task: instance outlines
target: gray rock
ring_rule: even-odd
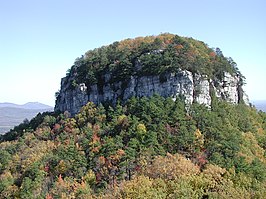
[[[210,107],[211,103],[210,88],[210,84],[206,76],[195,75],[194,80],[194,101],[195,101],[201,104],[205,104],[206,106]]]
[[[137,97],[149,97],[155,94],[158,94],[164,97],[171,97],[174,101],[178,96],[183,96],[188,105],[197,102],[201,104],[204,104],[210,108],[211,103],[210,88],[212,87],[217,97],[232,103],[238,103],[242,99],[247,104],[249,103],[247,96],[244,92],[240,93],[240,88],[239,79],[237,76],[233,76],[226,72],[222,81],[208,79],[206,76],[194,75],[189,71],[185,70],[166,74],[163,76],[144,76],[140,77],[136,76],[132,76],[125,82],[118,81],[110,84],[111,74],[104,74],[104,85],[100,86],[96,84],[92,85],[86,85],[83,83],[73,88],[72,82],[74,77],[63,78],[61,82],[61,89],[56,102],[55,110],[64,111],[68,111],[73,115],[79,111],[81,107],[85,105],[89,100],[97,104],[109,101],[113,105],[119,100],[124,102],[134,96]]]

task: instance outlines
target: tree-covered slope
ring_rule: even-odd
[[[4,136],[0,144],[0,198],[7,198],[151,198],[263,198],[266,193],[266,160],[265,156],[266,142],[266,118],[265,114],[243,104],[233,105],[224,101],[213,100],[212,109],[208,109],[203,105],[194,103],[189,110],[185,110],[185,102],[178,98],[175,102],[170,98],[163,98],[156,95],[150,98],[133,98],[123,105],[118,104],[114,107],[95,106],[91,101],[74,117],[69,117],[69,113],[59,114],[42,114],[32,120],[28,125],[24,124],[8,135]]]

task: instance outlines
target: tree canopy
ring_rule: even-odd
[[[266,160],[265,156],[266,142],[266,114],[243,104],[233,105],[223,101],[218,101],[209,109],[202,105],[195,103],[188,110],[183,99],[172,100],[155,95],[150,98],[132,98],[124,105],[118,104],[114,107],[96,106],[90,102],[80,110],[78,114],[71,118],[68,113],[40,114],[26,124],[20,125],[7,135],[1,136],[0,149],[0,198],[124,198],[257,198],[263,198],[266,194]]]
[[[105,73],[110,75],[109,82],[126,81],[132,76],[160,75],[169,72],[174,72],[180,70],[187,70],[193,73],[204,75],[211,79],[216,79],[221,80],[226,72],[239,77],[242,83],[244,83],[245,78],[240,72],[232,58],[225,57],[219,48],[213,49],[203,42],[191,38],[183,37],[173,34],[166,33],[156,36],[139,37],[132,39],[128,39],[88,51],[82,56],[76,59],[75,63],[67,73],[67,77],[71,77],[72,86],[78,85],[80,83],[85,83],[87,86],[95,84],[102,85]]]

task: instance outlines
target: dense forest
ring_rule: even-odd
[[[155,95],[151,98],[132,98],[123,106],[118,103],[115,107],[101,105],[97,107],[90,102],[74,117],[69,117],[69,113],[47,113],[39,114],[28,123],[21,124],[9,133],[1,137],[0,150],[0,198],[144,198],[263,198],[266,194],[266,152],[266,114],[243,104],[234,105],[220,100],[214,100],[211,109],[195,103],[187,110],[183,99],[172,100]]]
[[[155,94],[151,97],[134,97],[124,102],[118,102],[114,105],[102,104],[96,105],[91,102],[81,108],[80,112],[75,115],[65,112],[42,113],[30,120],[21,124],[0,138],[0,198],[20,198],[24,199],[39,198],[51,199],[64,198],[187,198],[266,198],[266,113],[259,111],[241,101],[237,104],[233,104],[220,99],[216,95],[212,95],[211,106],[207,106],[194,102],[188,106],[182,96],[175,100]],[[232,59],[224,57],[220,49],[212,49],[202,42],[192,39],[169,34],[164,34],[157,36],[141,37],[134,39],[129,39],[89,51],[83,56],[77,59],[66,75],[73,88],[83,82],[88,86],[94,84],[102,85],[102,75],[111,73],[109,81],[126,81],[129,76],[158,75],[179,70],[187,70],[195,74],[199,74],[213,80],[218,79],[222,81],[225,72],[238,77],[242,86],[245,80]]]

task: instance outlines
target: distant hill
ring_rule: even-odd
[[[6,107],[13,108],[29,109],[52,109],[53,107],[37,102],[29,102],[25,104],[21,105],[16,104],[7,102],[3,103],[0,103],[0,108]]]
[[[41,103],[35,102],[30,102],[23,105],[21,105],[10,103],[0,103],[0,134],[4,133],[8,131],[15,126],[21,123],[26,119],[30,120],[40,112],[53,111],[53,107]]]
[[[255,107],[259,110],[266,112],[266,100],[256,100],[252,101],[252,105],[253,103]]]

